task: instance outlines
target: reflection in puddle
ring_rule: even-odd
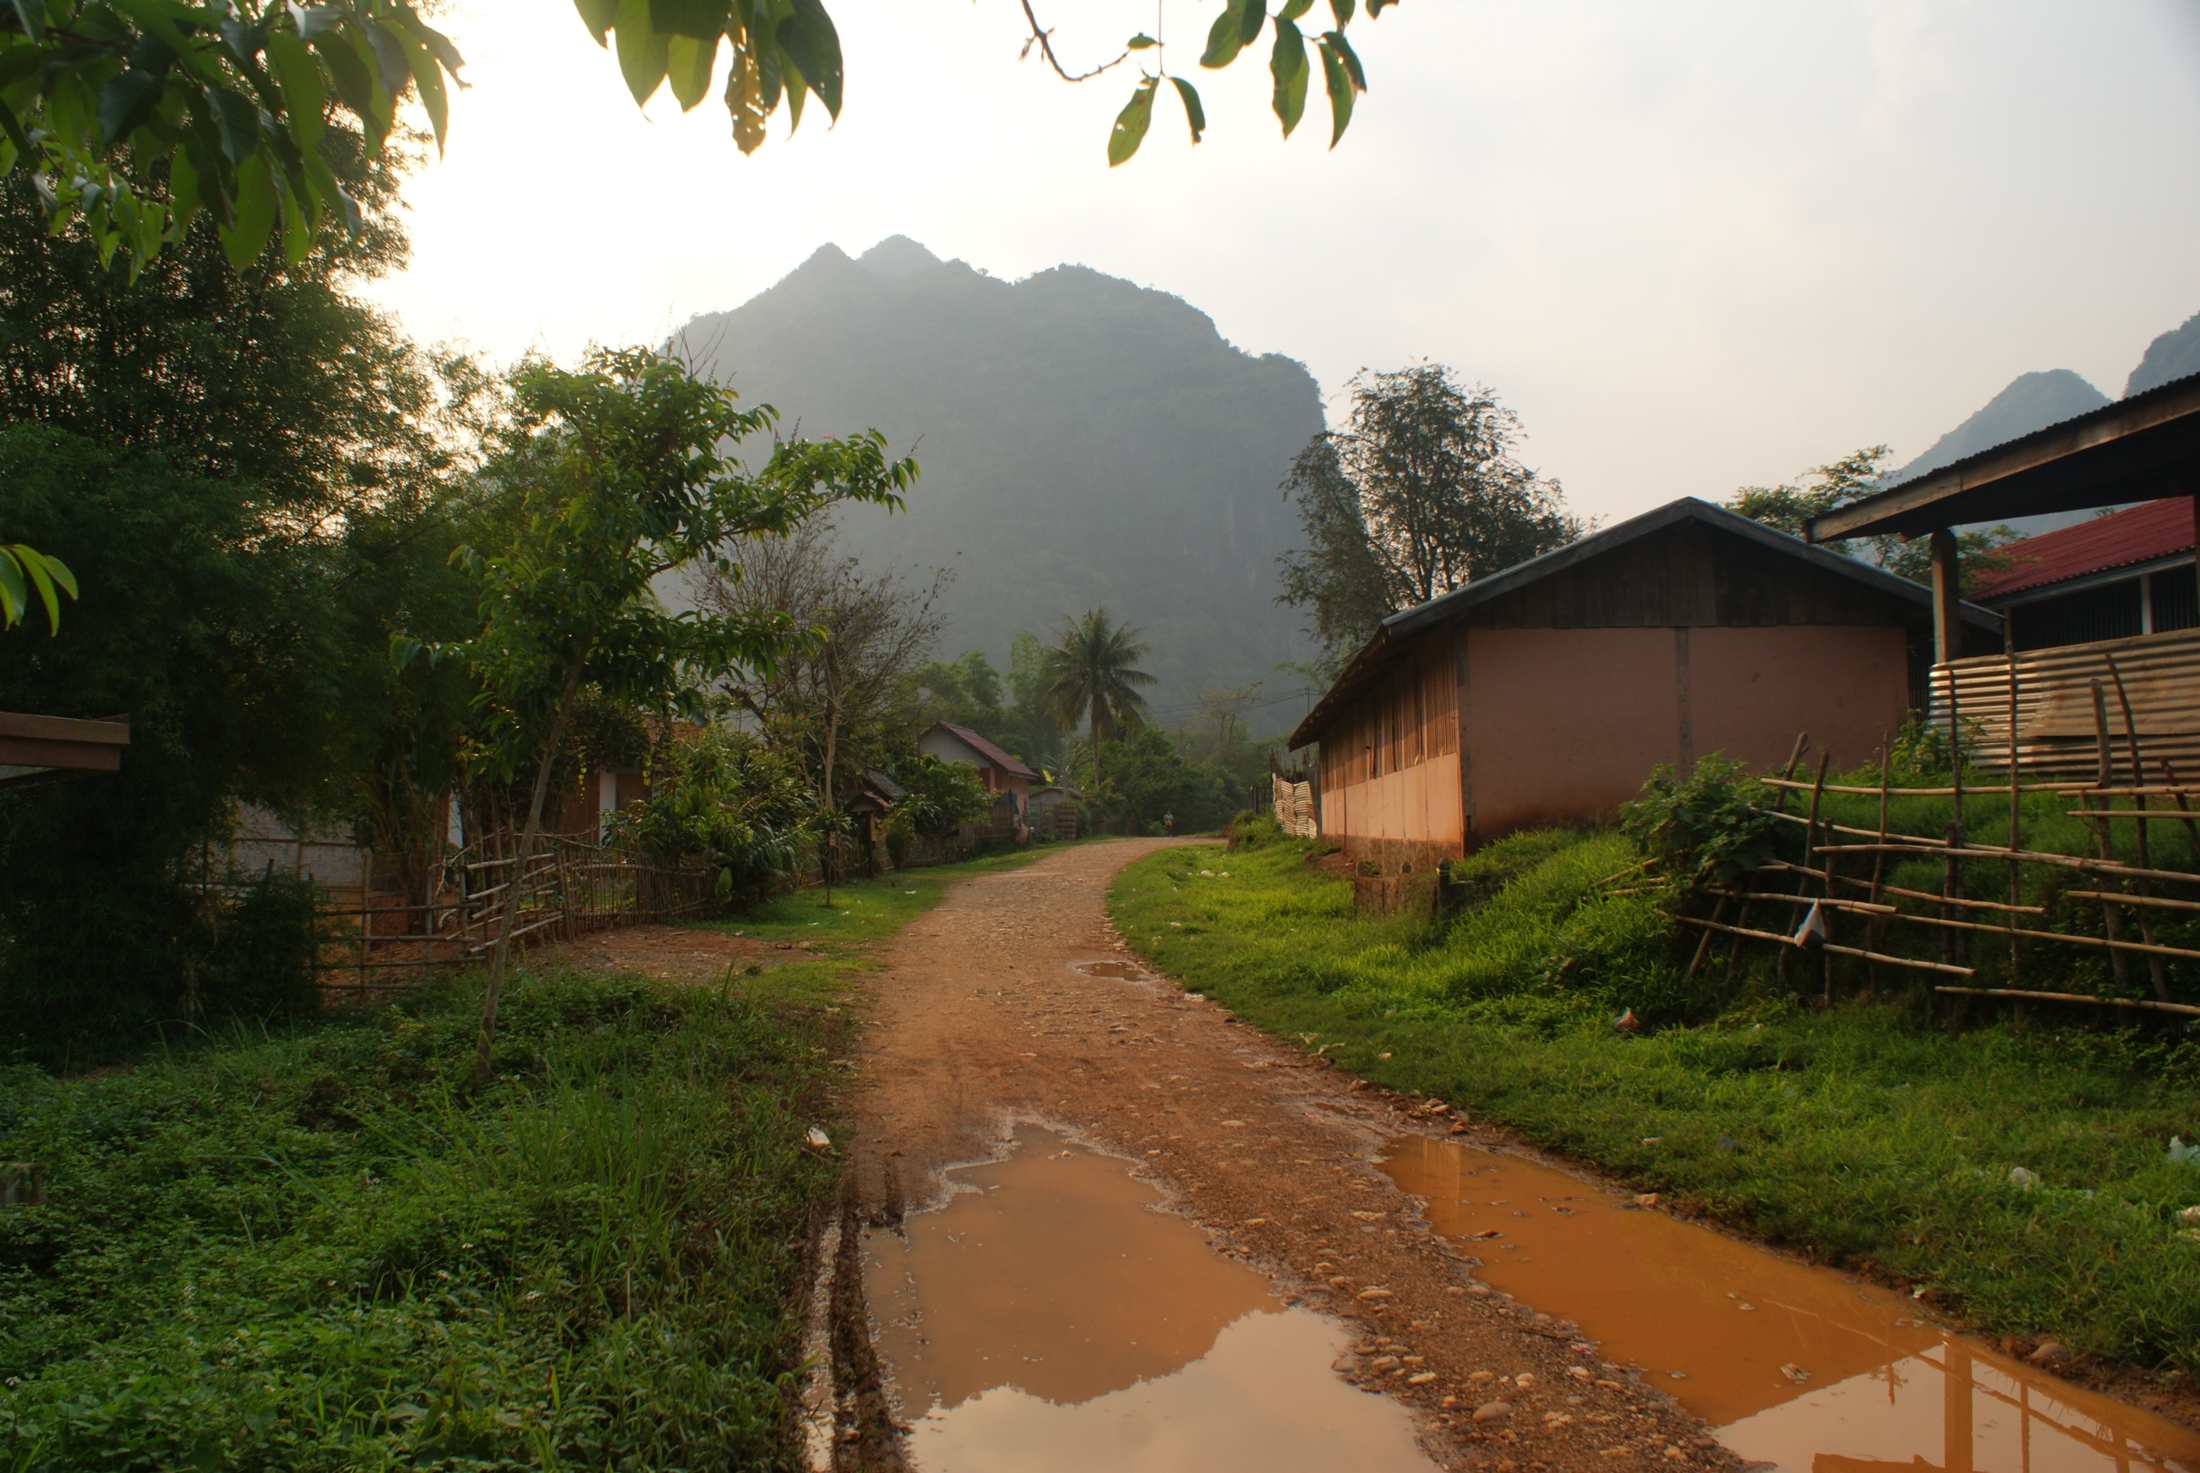
[[[1541,1311],[1577,1321],[1610,1360],[1640,1364],[1684,1405],[1715,1424],[1721,1439],[1743,1457],[1797,1473],[1864,1473],[1868,1470],[1963,1473],[2200,1473],[2200,1436],[2143,1411],[2101,1397],[1923,1323],[1908,1299],[1653,1211],[1631,1211],[1619,1199],[1572,1176],[1453,1142],[1409,1137],[1390,1143],[1383,1168],[1403,1189],[1426,1200],[1431,1224],[1482,1260],[1481,1277]]]
[[[910,1451],[929,1473],[975,1473],[995,1469],[1207,1470],[1222,1466],[1327,1473],[1334,1469],[1428,1470],[1401,1405],[1351,1388],[1328,1369],[1350,1338],[1343,1329],[1306,1311],[1285,1308],[1259,1273],[1215,1254],[1192,1223],[1152,1209],[1161,1198],[1119,1161],[1077,1148],[1057,1133],[1025,1126],[1005,1161],[952,1170],[955,1193],[942,1209],[908,1217],[905,1236],[875,1231],[867,1242],[866,1288],[882,1327],[878,1346],[915,1424]]]
[[[1149,981],[1149,974],[1141,968],[1129,962],[1109,960],[1072,963],[1072,969],[1086,975],[1121,980]]]

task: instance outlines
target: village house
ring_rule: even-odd
[[[1867,762],[1920,697],[1932,627],[1932,599],[1924,587],[1692,498],[1676,501],[1386,619],[1288,740],[1295,750],[1319,743],[1316,783],[1320,835],[1340,842],[1384,905],[1432,881],[1435,864],[1524,826],[1607,817],[1662,763],[1686,769],[1700,756],[1718,751],[1760,768],[1779,765],[1802,730],[1840,762]],[[1999,619],[1967,604],[1959,611],[1976,649],[1998,645]]]
[[[1039,779],[1039,774],[971,728],[939,721],[919,736],[917,743],[920,754],[975,767],[987,792],[997,797],[1005,795],[1012,799],[1017,822],[1025,819],[1031,785]]]
[[[2122,706],[2131,706],[2129,739],[2147,752],[2148,778],[2200,771],[2200,644],[2191,556],[2200,509],[2200,375],[2188,375],[1993,447],[1814,519],[1808,533],[1814,543],[1890,534],[1931,539],[1937,627],[1930,702],[1934,721],[1962,732],[1973,762],[2014,767],[2025,776],[2069,778],[2097,775],[2100,743],[2091,687],[2103,682],[2123,736]],[[2147,502],[2013,546],[2011,567],[1982,580],[1981,592],[2007,614],[2009,641],[1998,655],[1958,645],[1949,632],[1962,567],[1954,529],[2038,514],[2083,511]]]
[[[2001,565],[1978,581],[1971,600],[2008,616],[2010,648],[2023,651],[2185,629],[2200,625],[2200,595],[2194,578],[2195,512],[2190,497],[2169,497],[2106,513],[2076,524],[2007,545],[1996,552]]]

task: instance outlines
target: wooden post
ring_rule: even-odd
[[[2135,796],[2141,815],[2135,822],[2138,864],[2142,868],[2151,868],[2147,813],[2151,806],[2145,787],[2143,760],[2132,706],[2113,655],[2105,655],[2124,723],[2135,789],[2141,790]],[[2146,957],[2151,985],[2158,1001],[2170,1000],[2164,960],[2159,954],[2149,953]],[[2134,914],[2143,940],[2150,945],[2154,942],[2153,925],[2148,909],[2140,906]],[[2140,897],[2149,897],[2153,893],[2148,882],[2140,879],[2131,886]]]
[[[2113,784],[2113,761],[2108,732],[2104,689],[2096,679],[2091,685],[2098,753],[2097,786],[2104,789]],[[2099,858],[2105,862],[2113,862],[2110,822],[2106,817],[2095,818],[2096,847]],[[2122,941],[2121,916],[2114,903],[2104,898],[2102,902],[2106,935],[2111,942]],[[2113,946],[2109,950],[2112,972],[2119,987],[2128,986],[2128,974],[2124,953]],[[2107,805],[2109,800],[2104,794],[2088,793],[2083,804],[2088,808]]]
[[[1808,732],[1799,732],[1782,772],[1782,783],[1793,781],[1796,768],[1808,746]],[[1727,964],[1727,974],[1731,981],[1738,964],[1742,938],[1736,935],[1730,948]],[[1788,789],[1781,787],[1775,789],[1773,813],[1783,812]],[[1745,899],[1737,908],[1735,922],[1736,926],[1746,926],[1750,904]]]
[[[1965,756],[1960,721],[1960,710],[1955,673],[1950,668],[1948,687],[1948,722],[1953,814],[1946,834],[1951,851],[1965,847],[1963,784]],[[1960,861],[1951,853],[1944,868],[1943,896],[1951,900],[1961,895]],[[1959,942],[1954,932],[1944,929],[1941,937],[1943,962],[1955,963]],[[1940,582],[1939,544],[1935,541],[1936,607]],[[1949,575],[1953,578],[1953,539],[1947,533],[1935,532],[1935,538],[1949,536],[1950,558]],[[1953,907],[1944,904],[1941,909],[1942,918],[1950,918]]]
[[[1822,752],[1813,790],[1804,837],[1803,864],[1806,869],[1812,868],[1813,853],[1820,842],[1819,825],[1824,785],[1831,755],[1829,750]],[[1786,981],[1788,952],[1792,947],[1792,941],[1790,947],[1781,949],[1778,955],[1777,975],[1782,983]],[[1822,990],[1830,996],[1830,971],[1822,971]],[[1830,960],[1821,953],[1822,968],[1830,968]]]
[[[1941,527],[1930,534],[1935,653],[1935,664],[1945,665],[1961,655],[1960,606],[1960,567],[1957,541],[1952,531]],[[1954,683],[1951,675],[1951,696]]]
[[[1884,745],[1880,751],[1880,780],[1878,798],[1878,842],[1883,845],[1888,841],[1889,813],[1890,748]],[[1887,855],[1883,852],[1875,855],[1867,893],[1869,902],[1875,905],[1881,903]],[[1875,915],[1867,924],[1866,950],[1872,952],[1880,951],[1881,922]],[[1869,983],[1875,991],[1878,978],[1876,961],[1867,962]],[[1831,886],[1831,869],[1827,870],[1829,891]]]
[[[2011,906],[2009,948],[2010,981],[2013,985],[2020,980],[2020,944],[2016,932],[2016,907],[2021,901],[2021,867],[2014,855],[2020,846],[2021,798],[2019,776],[2018,701],[2018,676],[2017,663],[2012,642],[2008,656],[2008,732],[2009,846],[2012,855],[2008,870],[2008,899]]]

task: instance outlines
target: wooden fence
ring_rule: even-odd
[[[2200,1006],[2173,995],[2167,965],[2200,961],[2200,949],[2163,939],[2161,932],[2200,916],[2200,873],[2154,862],[2156,825],[2177,824],[2200,858],[2200,786],[2183,782],[2144,712],[2176,710],[2170,698],[2188,678],[2181,671],[2134,680],[2120,641],[2113,653],[2095,649],[2090,660],[2052,666],[2052,696],[2025,696],[2023,658],[2000,657],[2002,703],[1998,718],[1985,698],[1966,710],[1963,671],[1941,720],[1969,722],[2001,739],[2005,783],[1966,786],[1960,764],[1946,787],[1897,787],[1888,782],[1885,754],[1876,785],[1828,784],[1829,754],[1821,754],[1812,782],[1796,775],[1808,738],[1800,736],[1782,776],[1762,779],[1769,796],[1756,810],[1787,829],[1801,828],[1800,858],[1773,860],[1732,886],[1713,890],[1710,914],[1679,918],[1704,933],[1689,967],[1691,977],[1705,964],[1715,936],[1727,936],[1730,970],[1748,941],[1777,945],[1782,976],[1800,951],[1813,955],[1826,1002],[1835,996],[1838,957],[1875,974],[1880,967],[1928,974],[1938,994],[2048,1001],[2200,1017]],[[2054,713],[2053,771],[2079,768],[2077,738],[2060,735],[2069,684],[2080,679],[2086,702],[2085,778],[2025,783],[2027,730],[2045,741],[2039,710]],[[2070,805],[2061,813],[2083,819],[2093,838],[2091,855],[2026,848],[2024,800],[2043,793]],[[2023,986],[2027,973],[2081,951],[2107,955],[2119,995]],[[1955,816],[1940,834],[1902,833],[1888,822],[1893,802],[1918,798],[1948,800]],[[1965,833],[1965,802],[2007,800],[2007,843],[1982,843]],[[1980,986],[1970,947],[1982,935],[2007,942],[2006,986]],[[1833,822],[1824,810],[1827,794],[1875,799],[1877,822],[1870,826]],[[1938,860],[1938,887],[1896,886],[1888,874],[1893,865]],[[1989,899],[1965,884],[1965,866],[2006,870],[2005,892]],[[2061,914],[2025,898],[2042,891],[2043,870]],[[2099,932],[2053,925],[2076,926],[2089,913],[2099,916]],[[1987,753],[1974,734],[1973,761]]]
[[[408,984],[420,969],[481,961],[494,947],[508,891],[515,884],[521,888],[513,942],[519,947],[576,937],[611,927],[666,920],[701,913],[714,904],[714,876],[708,868],[656,866],[582,835],[547,835],[522,866],[516,836],[499,833],[461,851],[446,865],[437,895],[426,903],[408,903],[368,891],[332,893],[320,910],[317,967],[324,990],[366,996]]]

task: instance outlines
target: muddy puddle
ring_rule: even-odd
[[[1633,1203],[1561,1172],[1454,1142],[1407,1136],[1386,1146],[1381,1168],[1404,1190],[1426,1201],[1430,1223],[1483,1266],[1477,1276],[1542,1312],[1576,1322],[1608,1361],[1646,1367],[1647,1377],[1705,1420],[1741,1457],[1792,1473],[1858,1473],[1900,1469],[1925,1473],[2200,1473],[2200,1434],[2079,1388],[1923,1321],[1907,1297],[1803,1264]]]
[[[951,1169],[945,1206],[907,1217],[903,1233],[875,1231],[866,1244],[866,1290],[880,1329],[878,1347],[913,1429],[908,1450],[926,1473],[1038,1470],[1174,1473],[1241,1467],[1275,1473],[1429,1471],[1403,1406],[1348,1386],[1329,1368],[1351,1337],[1330,1320],[1283,1304],[1258,1272],[1216,1254],[1193,1223],[1157,1209],[1162,1197],[1120,1161],[1079,1147],[1058,1133],[1027,1125],[1016,1132],[1005,1160]]]
[[[1071,969],[1086,976],[1131,981],[1150,981],[1150,974],[1133,963],[1113,960],[1098,960],[1073,963]]]

